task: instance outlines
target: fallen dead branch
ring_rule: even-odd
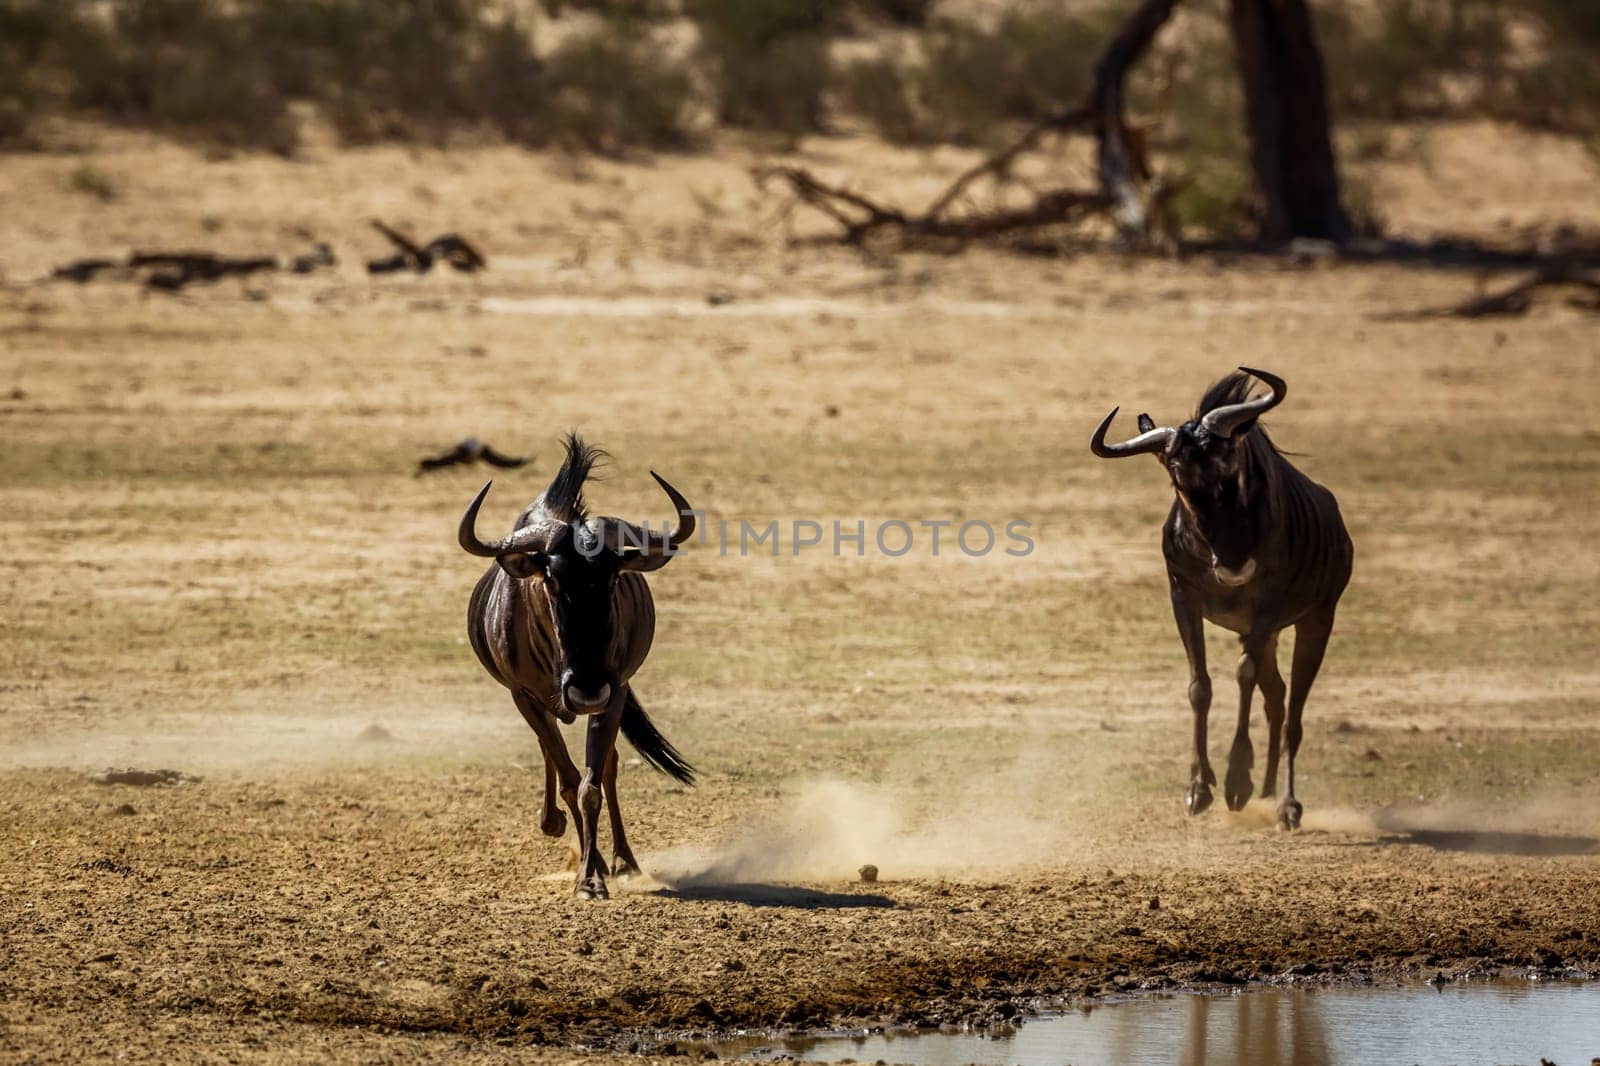
[[[1070,222],[1110,207],[1110,198],[1098,193],[1061,189],[1039,194],[1031,204],[1021,208],[947,215],[946,210],[954,200],[945,196],[921,214],[910,215],[843,188],[827,184],[802,168],[777,166],[758,169],[755,176],[761,186],[776,178],[786,182],[799,200],[832,217],[841,227],[840,241],[857,246],[878,230],[894,228],[907,243],[927,239],[966,241],[1054,223]]]
[[[230,256],[207,251],[184,250],[180,251],[134,251],[123,261],[106,258],[82,259],[54,268],[51,280],[65,280],[83,284],[111,275],[123,279],[141,280],[147,288],[176,293],[194,282],[213,282],[226,277],[246,277],[259,273],[281,270],[283,266],[276,256]],[[328,244],[318,243],[312,252],[293,258],[288,266],[293,272],[303,274],[334,265],[336,261]]]
[[[1395,313],[1384,317],[1400,320],[1443,318],[1468,318],[1517,317],[1527,314],[1535,304],[1534,295],[1539,289],[1575,288],[1582,294],[1569,298],[1568,305],[1584,310],[1600,313],[1600,278],[1588,275],[1572,264],[1551,264],[1540,269],[1530,276],[1498,292],[1482,292],[1467,300],[1450,306]]]
[[[145,277],[146,287],[175,292],[196,281],[212,282],[230,276],[244,277],[260,272],[277,270],[279,265],[275,256],[229,257],[206,252],[135,252],[129,257],[128,266],[134,270],[152,269]]]
[[[369,274],[383,274],[408,270],[421,274],[429,272],[437,261],[444,261],[457,271],[472,273],[487,268],[486,258],[476,247],[456,233],[443,234],[421,247],[406,236],[379,220],[373,219],[370,224],[398,249],[394,255],[368,261],[367,267]]]

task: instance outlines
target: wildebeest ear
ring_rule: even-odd
[[[1153,419],[1146,413],[1140,413],[1137,418],[1137,426],[1140,433],[1145,433],[1156,428]]]
[[[521,580],[536,577],[542,578],[546,573],[547,557],[540,553],[525,554],[519,553],[499,556],[497,561],[503,571],[514,579]]]

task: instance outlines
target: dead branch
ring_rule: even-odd
[[[487,267],[486,259],[480,251],[458,234],[450,233],[440,236],[421,247],[404,235],[374,218],[370,224],[397,248],[397,255],[368,261],[367,267],[370,274],[379,274],[410,270],[419,274],[428,273],[437,260],[443,260],[456,270],[463,272],[476,272]]]
[[[194,282],[212,282],[227,277],[246,277],[257,273],[281,270],[283,265],[276,256],[234,257],[207,251],[184,250],[180,251],[134,251],[122,262],[106,258],[82,259],[57,267],[51,274],[51,280],[68,280],[81,284],[107,276],[114,276],[127,280],[142,280],[147,288],[176,293]],[[334,265],[335,259],[329,246],[318,243],[313,252],[290,260],[290,268],[296,273],[310,273],[322,267]]]
[[[1414,320],[1438,318],[1466,318],[1519,317],[1528,313],[1534,305],[1534,293],[1541,288],[1576,288],[1588,294],[1589,299],[1575,298],[1568,301],[1570,305],[1585,310],[1600,313],[1600,279],[1583,273],[1571,263],[1557,263],[1543,267],[1530,276],[1498,292],[1482,292],[1460,303],[1444,307],[1397,313],[1385,317],[1400,320]]]
[[[1160,215],[1159,205],[1148,204],[1146,187],[1152,177],[1141,139],[1132,134],[1124,117],[1123,88],[1128,71],[1142,57],[1180,0],[1145,0],[1118,30],[1095,65],[1094,84],[1085,102],[1036,122],[1011,144],[963,172],[921,212],[913,214],[821,180],[803,168],[784,166],[758,167],[753,174],[762,187],[773,177],[787,183],[796,200],[824,213],[840,226],[839,242],[856,246],[878,230],[895,229],[903,240],[936,239],[963,241],[1080,219],[1091,214],[1109,212],[1128,243],[1143,243],[1149,239],[1152,214]],[[980,179],[989,178],[998,185],[1010,180],[1016,160],[1035,150],[1048,135],[1092,130],[1097,142],[1097,167],[1101,188],[1098,192],[1057,188],[1037,194],[1030,206],[951,216],[950,211]]]
[[[929,210],[914,216],[876,202],[860,194],[825,183],[804,169],[791,167],[760,168],[755,174],[759,183],[775,178],[786,181],[797,198],[833,218],[841,227],[840,242],[858,246],[873,232],[892,226],[908,244],[923,240],[963,241],[986,238],[1021,229],[1072,221],[1108,208],[1110,200],[1101,194],[1068,189],[1051,190],[1037,195],[1031,204],[1020,208],[947,216],[941,212],[947,203],[943,195]]]

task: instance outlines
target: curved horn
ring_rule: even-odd
[[[1268,395],[1217,408],[1203,416],[1200,424],[1208,433],[1229,438],[1243,425],[1252,421],[1282,402],[1287,392],[1287,386],[1283,379],[1271,373],[1241,366],[1239,370],[1264,382],[1272,389]]]
[[[1105,440],[1106,432],[1120,409],[1115,407],[1100,423],[1091,438],[1090,446],[1093,453],[1102,458],[1116,458],[1165,450],[1177,431],[1169,427],[1158,427],[1150,429],[1125,442],[1108,444]]]
[[[480,540],[476,533],[476,522],[479,510],[492,484],[492,479],[482,487],[467,508],[458,526],[458,543],[467,553],[481,557],[492,558],[515,552],[534,552],[548,550],[549,530],[539,525],[527,526],[517,530],[510,536],[499,541],[489,542]]]
[[[618,519],[607,520],[608,543],[617,551],[629,545],[640,549],[625,556],[624,565],[626,569],[648,572],[659,568],[673,557],[671,550],[691,537],[697,528],[694,510],[684,496],[656,472],[651,471],[651,475],[666,493],[677,511],[679,518],[676,530],[670,534],[647,532],[632,524]]]

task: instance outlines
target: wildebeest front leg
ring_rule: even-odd
[[[612,874],[620,877],[640,874],[640,867],[629,846],[621,817],[617,792],[617,778],[619,757],[614,743],[606,763],[603,781],[603,789],[610,821],[613,850]]]
[[[1286,793],[1278,809],[1279,829],[1292,830],[1300,828],[1303,808],[1295,796],[1295,761],[1302,735],[1302,713],[1311,687],[1318,673],[1332,629],[1334,613],[1330,610],[1307,619],[1296,626],[1296,637],[1291,676],[1291,687],[1284,733],[1287,759]]]
[[[572,814],[580,839],[579,843],[581,852],[583,823],[578,811],[577,794],[579,774],[567,751],[565,743],[554,720],[539,703],[520,691],[513,696],[519,711],[535,733],[540,745],[546,768],[546,787],[544,796],[541,829],[546,835],[558,838],[565,834],[566,816],[556,808],[553,792],[558,787],[562,799]]]
[[[1170,584],[1171,598],[1178,629],[1187,655],[1190,671],[1188,695],[1193,717],[1193,752],[1190,783],[1186,795],[1186,809],[1191,816],[1204,812],[1212,804],[1211,786],[1217,782],[1207,755],[1207,726],[1211,697],[1211,682],[1207,672],[1202,610],[1200,603],[1172,580]]]
[[[581,855],[575,895],[585,899],[605,899],[609,895],[605,882],[605,866],[598,843],[598,825],[602,799],[602,783],[607,761],[613,754],[624,702],[618,692],[605,712],[590,717],[586,740],[585,767],[578,789],[578,802],[583,826]]]
[[[1257,684],[1263,696],[1264,710],[1269,732],[1269,745],[1263,785],[1261,791],[1263,798],[1275,795],[1285,712],[1286,687],[1278,668],[1276,659],[1277,639],[1276,633],[1267,645],[1257,665]]]

